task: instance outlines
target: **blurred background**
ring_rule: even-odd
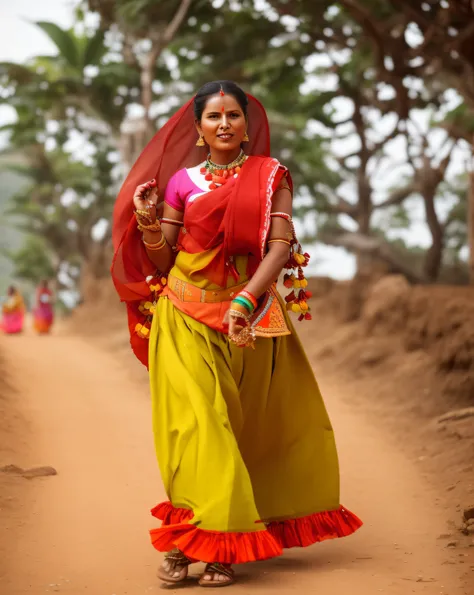
[[[290,168],[296,189],[294,205],[298,235],[311,256],[308,272],[313,320],[297,327],[324,394],[337,431],[345,500],[367,523],[354,540],[324,551],[316,569],[309,552],[306,566],[268,566],[288,591],[314,592],[314,571],[318,572],[318,587],[334,593],[407,593],[470,595],[474,593],[474,121],[474,5],[465,0],[0,0],[0,300],[14,282],[31,312],[40,280],[48,279],[56,299],[57,321],[49,337],[32,333],[29,323],[21,336],[0,336],[0,466],[0,563],[9,579],[6,595],[60,590],[74,594],[130,593],[128,579],[153,591],[150,567],[157,563],[142,534],[149,528],[148,507],[154,504],[159,480],[149,435],[148,378],[131,355],[125,314],[110,281],[112,209],[122,181],[143,147],[175,110],[208,80],[233,79],[265,104],[272,129],[272,154]],[[59,468],[58,476],[39,482],[24,482],[38,464]]]
[[[469,209],[474,121],[472,109],[474,100],[472,8],[469,1],[308,1],[258,0],[241,1],[69,0],[20,0],[13,3],[2,0],[0,47],[0,136],[1,294],[11,278],[34,284],[44,277],[55,278],[63,303],[70,308],[84,298],[81,282],[86,274],[98,279],[108,274],[110,258],[110,218],[115,196],[128,169],[151,136],[195,89],[210,79],[230,78],[261,99],[271,119],[273,155],[290,167],[297,187],[296,205],[300,229],[312,250],[311,273],[343,279],[376,271],[399,273],[414,283],[467,284],[474,279],[472,248],[473,208]]]

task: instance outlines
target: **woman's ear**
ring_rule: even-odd
[[[195,120],[195,127],[199,136],[203,136],[202,133],[202,129],[201,129],[199,121]]]

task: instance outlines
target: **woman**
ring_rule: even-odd
[[[47,280],[43,280],[37,289],[36,298],[36,305],[34,311],[34,329],[40,334],[48,334],[53,323],[54,316],[53,309],[53,296],[51,290],[49,289]]]
[[[302,267],[308,260],[298,249],[291,222],[292,184],[288,170],[269,156],[269,130],[265,111],[259,102],[228,80],[205,84],[194,98],[179,110],[145,148],[121,189],[114,213],[114,243],[116,250],[111,272],[119,295],[127,303],[132,349],[149,369],[156,454],[169,501],[156,506],[151,512],[163,524],[150,532],[154,548],[167,554],[157,575],[167,584],[185,580],[189,565],[197,560],[208,563],[199,583],[202,587],[225,587],[235,581],[231,565],[279,556],[283,550],[353,533],[362,522],[340,505],[338,463],[333,433],[315,378],[274,284],[285,265],[296,269],[298,274],[286,275],[284,284],[293,288],[286,307],[299,313],[299,318],[309,318]]]
[[[2,309],[3,316],[2,325],[3,331],[7,334],[12,334],[21,333],[23,329],[25,309],[24,301],[19,291],[14,286],[10,286],[7,291],[7,297],[3,304]]]

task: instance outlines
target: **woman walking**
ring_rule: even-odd
[[[33,313],[34,321],[34,328],[38,334],[47,334],[49,333],[54,320],[53,303],[53,295],[48,286],[48,280],[43,280],[39,286],[36,293],[36,305]]]
[[[156,454],[169,501],[157,505],[151,513],[163,523],[151,532],[153,546],[167,555],[157,574],[167,584],[185,580],[190,563],[202,561],[208,564],[198,583],[204,587],[228,586],[234,582],[232,564],[267,559],[281,554],[284,548],[307,546],[323,540],[352,534],[362,522],[340,504],[338,463],[333,431],[314,376],[286,310],[297,312],[300,319],[310,318],[302,268],[308,260],[296,240],[292,220],[292,183],[289,171],[269,154],[269,126],[263,106],[230,80],[207,83],[167,123],[144,150],[121,189],[114,212],[114,260],[111,272],[119,295],[127,304],[132,349],[149,370]],[[284,267],[295,271],[285,276],[285,285],[292,290],[284,303],[274,285]]]

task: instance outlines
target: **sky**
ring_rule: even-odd
[[[0,61],[10,61],[21,62],[35,54],[48,53],[53,53],[53,44],[49,42],[45,34],[35,28],[30,22],[43,21],[52,21],[64,27],[72,24],[72,14],[75,0],[0,0]]]

